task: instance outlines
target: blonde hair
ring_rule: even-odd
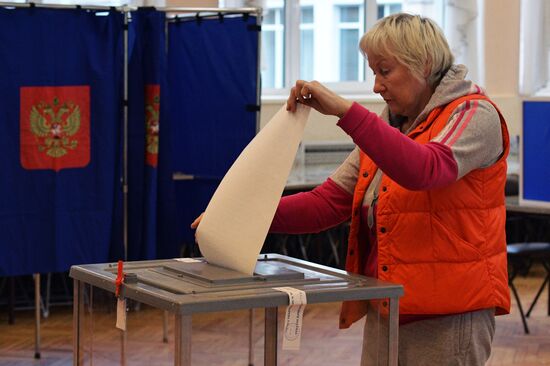
[[[361,51],[366,58],[366,50],[379,56],[393,56],[399,62],[408,67],[413,74],[419,78],[424,78],[426,65],[430,68],[427,80],[432,87],[436,86],[444,75],[453,64],[454,58],[442,30],[433,20],[417,15],[398,13],[380,19],[361,39],[359,45]]]

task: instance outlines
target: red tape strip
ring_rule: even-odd
[[[119,260],[117,266],[117,277],[115,282],[116,286],[115,294],[117,298],[119,297],[120,293],[120,289],[123,282],[123,261],[121,260]]]

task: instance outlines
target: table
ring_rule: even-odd
[[[192,315],[198,313],[260,308],[265,308],[265,328],[264,365],[277,366],[277,307],[288,305],[288,296],[272,287],[293,287],[306,292],[308,304],[357,300],[388,299],[387,316],[379,318],[388,324],[389,330],[387,341],[388,365],[397,366],[399,297],[404,294],[402,285],[397,285],[277,254],[261,254],[258,259],[255,275],[249,276],[207,264],[202,258],[195,262],[187,263],[177,259],[129,262],[124,265],[126,275],[137,279],[136,283],[123,285],[123,292],[125,297],[175,314],[175,352],[174,365],[191,366],[191,336]],[[74,281],[73,333],[74,339],[74,365],[81,365],[83,360],[82,341],[84,308],[83,303],[84,285],[90,285],[114,293],[117,267],[115,263],[72,266],[69,274]]]
[[[546,207],[522,204],[521,206],[519,203],[519,196],[506,196],[506,211],[509,213],[527,214],[538,215],[546,215],[550,216],[550,207]]]
[[[519,196],[506,196],[507,234],[508,243],[519,242],[548,242],[550,238],[548,230],[548,226],[550,223],[550,207],[527,204],[519,204]]]
[[[550,207],[525,204],[519,205],[519,196],[506,196],[507,223],[511,223],[511,218],[519,218],[522,225],[521,231],[515,233],[507,227],[508,251],[508,258],[511,265],[511,274],[509,279],[510,287],[518,305],[519,310],[526,335],[529,331],[526,319],[529,315],[537,302],[547,283],[549,292],[548,299],[548,315],[550,315],[550,263],[548,249],[548,225],[550,222]],[[519,295],[513,283],[514,279],[518,273],[523,272],[527,274],[531,265],[534,260],[540,260],[545,269],[547,274],[542,284],[539,288],[526,313],[524,313],[521,303]],[[539,220],[538,225],[533,224],[533,219]]]
[[[295,164],[290,173],[285,186],[285,191],[289,192],[296,191],[305,191],[310,190],[323,183],[341,164]]]

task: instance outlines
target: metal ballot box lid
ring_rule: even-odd
[[[354,300],[396,298],[403,295],[403,286],[349,273],[344,271],[277,254],[261,254],[258,259],[254,274],[252,276],[209,264],[202,258],[182,258],[166,260],[137,261],[124,263],[124,272],[128,280],[123,287],[123,296],[152,306],[180,314],[186,314],[284,306],[288,304],[288,295],[272,288],[277,287],[292,287],[305,291],[308,304]],[[114,293],[117,273],[117,263],[72,266],[69,277]]]

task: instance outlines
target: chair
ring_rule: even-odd
[[[509,276],[509,286],[510,286],[518,306],[524,328],[526,334],[530,333],[527,323],[527,319],[530,315],[542,292],[547,284],[549,292],[548,297],[547,312],[550,317],[550,242],[526,242],[524,243],[513,243],[507,245],[507,251],[509,264],[511,268]],[[527,273],[532,264],[537,261],[541,262],[546,271],[546,276],[527,312],[525,314],[522,306],[517,290],[513,282],[518,273]]]

